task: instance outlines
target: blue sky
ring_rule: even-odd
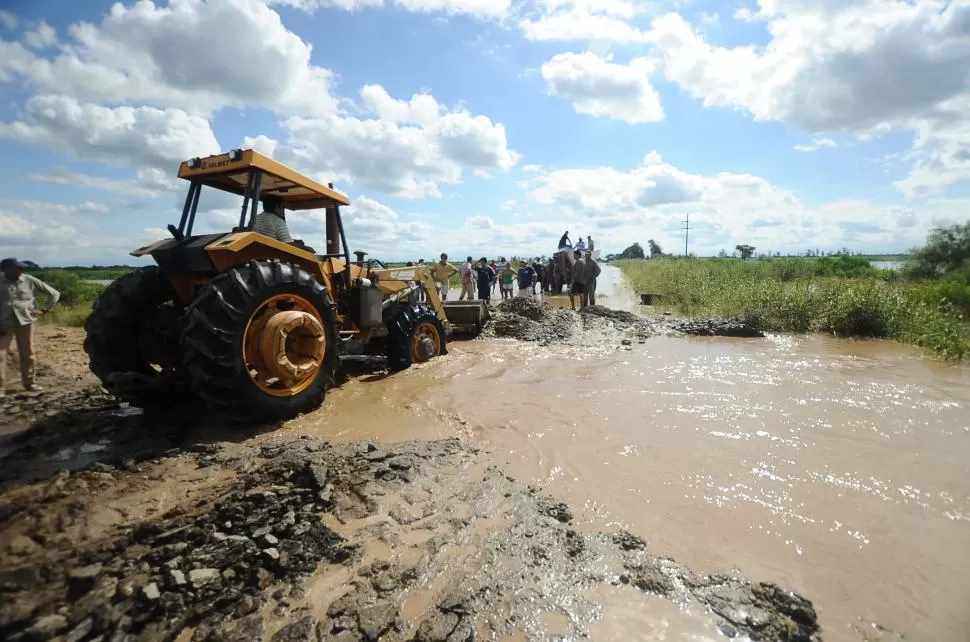
[[[225,0],[124,3],[13,0],[0,16],[0,252],[52,265],[133,262],[126,252],[157,237],[177,216],[184,188],[174,177],[179,160],[250,145],[316,177],[332,181],[354,201],[344,213],[351,244],[388,259],[474,254],[547,254],[564,229],[593,238],[606,253],[653,238],[669,251],[682,251],[681,221],[688,212],[695,230],[691,251],[706,255],[747,242],[766,252],[848,248],[873,252],[901,251],[919,243],[933,226],[967,219],[970,133],[970,2],[928,0],[766,0],[728,3],[694,0],[645,3],[629,0]],[[215,194],[204,200],[206,230],[228,229],[237,214],[235,200]],[[320,213],[293,213],[289,224],[298,235],[322,246]]]

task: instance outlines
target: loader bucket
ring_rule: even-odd
[[[471,300],[467,301],[445,301],[442,305],[448,320],[454,332],[464,334],[476,335],[480,333],[489,318],[488,310],[484,302],[480,300]]]

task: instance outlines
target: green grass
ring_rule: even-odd
[[[45,324],[75,327],[83,327],[92,310],[93,302],[88,302],[70,306],[58,305],[48,314],[41,317],[41,323]]]
[[[966,323],[967,310],[940,296],[938,281],[904,281],[894,272],[882,273],[862,265],[858,256],[814,259],[771,259],[742,261],[734,259],[682,260],[624,260],[614,262],[626,274],[637,291],[664,294],[665,305],[685,316],[711,315],[741,319],[764,330],[802,333],[817,332],[841,336],[884,337],[931,348],[944,358],[957,359],[970,355],[970,325]]]

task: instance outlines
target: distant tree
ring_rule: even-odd
[[[741,260],[749,259],[754,253],[756,249],[755,247],[750,245],[744,244],[738,244],[735,249],[740,253]]]
[[[911,251],[914,262],[914,271],[919,275],[929,276],[954,271],[970,259],[970,222],[962,225],[955,225],[931,230],[923,247]]]
[[[659,257],[663,255],[662,248],[652,239],[648,240],[648,245],[651,258],[655,258]]]
[[[726,258],[729,256],[728,255],[726,251],[727,250],[721,249],[718,254],[718,257],[721,258]]]
[[[633,244],[622,251],[618,258],[627,259],[642,259],[646,257],[643,249],[638,242]]]

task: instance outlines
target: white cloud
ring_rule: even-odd
[[[244,136],[243,148],[250,149],[254,149],[267,156],[274,157],[278,146],[278,141],[263,135],[254,137]]]
[[[390,207],[367,196],[360,196],[350,206],[340,209],[347,238],[352,247],[363,249],[376,258],[401,257],[408,251],[404,248],[413,248],[414,254],[431,247],[437,231],[435,227],[420,220],[406,220]],[[288,216],[288,224],[293,234],[302,237],[315,248],[325,247],[325,212],[320,210],[304,212],[295,212]]]
[[[119,242],[126,242],[113,234],[106,234],[98,218],[109,210],[104,204],[88,202],[76,205],[67,205],[26,200],[2,199],[0,203],[0,255],[13,256],[43,264],[57,264],[61,265],[77,262],[95,263],[102,257],[109,255],[120,261],[121,254]],[[127,247],[126,252],[137,245]]]
[[[814,138],[812,143],[807,145],[797,145],[793,146],[793,150],[801,152],[809,152],[814,151],[823,147],[836,147],[837,143],[833,140],[829,138]]]
[[[611,167],[580,168],[543,171],[528,182],[528,198],[534,202],[566,217],[568,229],[582,235],[592,233],[598,247],[621,249],[635,240],[654,238],[663,245],[683,246],[682,220],[687,212],[693,228],[691,250],[704,254],[715,254],[718,248],[748,242],[764,250],[795,251],[809,247],[837,249],[843,246],[903,250],[923,242],[927,230],[949,215],[959,217],[969,201],[930,202],[918,208],[900,206],[877,207],[860,200],[846,199],[810,208],[789,191],[774,186],[761,177],[744,174],[722,173],[710,176],[691,174],[666,163],[656,152],[650,152],[639,166],[624,172]],[[546,224],[553,229],[560,224]]]
[[[466,14],[486,18],[503,18],[507,16],[512,5],[511,0],[394,0],[395,5],[415,12],[442,12],[448,14]]]
[[[51,61],[33,54],[15,43],[0,42],[0,81],[19,76],[42,92],[60,93],[72,96],[85,103],[124,102],[176,107],[192,113],[206,114],[224,106],[260,106],[285,114],[311,114],[333,112],[337,103],[330,93],[331,71],[311,63],[311,47],[283,25],[278,14],[259,0],[174,0],[167,6],[157,6],[151,2],[139,2],[129,7],[117,2],[98,24],[75,23],[68,29],[71,39]]]
[[[627,64],[612,63],[612,56],[603,57],[591,52],[581,54],[571,53],[558,54],[543,65],[541,71],[550,94],[571,100],[575,110],[581,114],[609,117],[632,124],[661,121],[664,116],[659,94],[649,82],[657,63],[647,58],[635,58]]]
[[[503,18],[507,16],[512,4],[511,0],[389,0],[386,4],[410,11],[426,13],[440,12],[449,15],[463,14],[483,18]],[[271,4],[296,8],[311,13],[321,8],[333,8],[351,11],[385,6],[384,0],[271,0]]]
[[[678,14],[667,14],[653,21],[649,39],[664,60],[664,74],[710,107],[726,107],[746,110],[758,120],[778,120],[810,132],[846,131],[871,136],[894,130],[916,131],[918,159],[911,175],[898,186],[909,196],[931,193],[970,177],[970,166],[959,149],[969,130],[967,70],[970,66],[970,4],[964,1],[920,0],[865,0],[804,2],[792,0],[760,0],[758,13],[741,13],[742,19],[763,21],[771,39],[765,47],[743,46],[728,48],[712,46]]]
[[[269,108],[283,116],[290,146],[281,146],[269,136],[246,137],[243,142],[325,179],[351,181],[360,186],[415,198],[440,194],[439,185],[459,183],[466,169],[486,178],[491,170],[509,171],[521,156],[509,148],[504,126],[461,107],[447,108],[425,93],[406,100],[395,100],[378,84],[361,89],[361,106],[345,100],[341,106],[330,93],[331,72],[310,62],[311,46],[282,25],[279,15],[261,0],[173,0],[165,7],[142,1],[129,7],[116,3],[98,24],[76,23],[68,29],[70,40],[51,61],[17,43],[0,41],[0,82],[22,79],[45,92],[28,100],[24,115],[14,122],[0,123],[0,137],[65,151],[79,159],[157,168],[174,173],[175,162],[220,151],[206,117],[217,109],[228,106]],[[477,0],[464,4],[445,0],[408,0],[412,10],[502,12],[508,1]]]
[[[500,205],[500,208],[505,211],[511,211],[515,209],[517,205],[517,201],[513,199],[503,201]]]
[[[11,211],[20,212],[28,212],[32,215],[41,214],[58,214],[63,215],[74,214],[78,215],[107,213],[111,210],[106,204],[88,201],[78,204],[69,205],[31,200],[0,198],[0,208]]]
[[[0,10],[0,22],[8,29],[15,29],[18,24],[18,20],[16,16],[9,11],[5,10]]]
[[[288,147],[275,150],[278,158],[324,178],[351,182],[360,186],[410,198],[440,195],[439,184],[459,184],[464,169],[509,171],[519,162],[520,155],[509,148],[504,126],[481,115],[474,115],[463,108],[447,109],[428,94],[416,94],[408,101],[393,99],[381,86],[369,85],[361,89],[362,111],[377,117],[368,118],[334,115],[317,118],[291,118],[285,122],[289,135]]]
[[[177,190],[178,186],[177,180],[172,176],[165,175],[163,171],[153,168],[145,168],[138,170],[133,180],[115,179],[78,173],[62,168],[54,168],[49,174],[31,173],[22,176],[27,180],[38,182],[70,186],[74,185],[93,189],[97,189],[120,194],[128,194],[141,197],[156,198],[170,192]]]
[[[78,158],[96,160],[115,165],[147,165],[173,171],[183,159],[219,152],[219,145],[206,120],[177,109],[158,109],[150,107],[107,107],[91,104],[81,104],[73,98],[62,96],[34,96],[28,100],[26,120],[0,124],[0,138],[62,150]]]
[[[55,30],[45,22],[41,21],[34,30],[27,32],[24,36],[24,40],[27,45],[36,49],[42,49],[53,46],[57,43],[57,35]]]
[[[627,21],[646,10],[646,3],[626,0],[540,0],[532,14],[520,20],[519,26],[527,39],[539,41],[599,41],[617,43],[633,43],[646,41],[647,34]]]

